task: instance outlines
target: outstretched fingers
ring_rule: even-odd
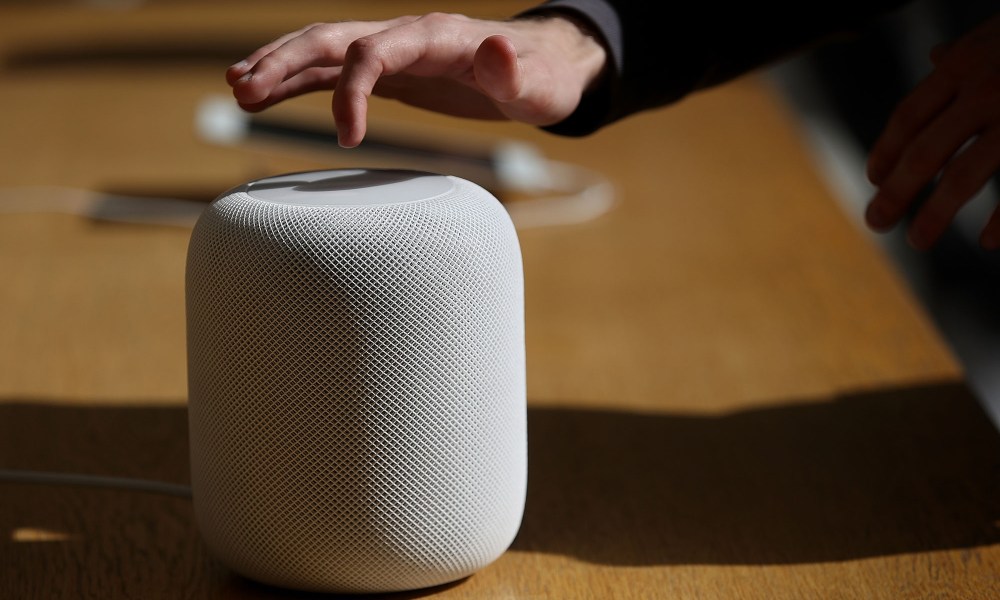
[[[929,185],[968,140],[976,134],[980,124],[974,114],[954,104],[939,109],[939,113],[926,118],[920,113],[903,111],[908,106],[904,104],[894,117],[872,154],[873,164],[879,165],[878,159],[891,156],[891,162],[871,180],[879,187],[866,212],[867,221],[875,230],[884,230],[896,224],[904,215],[925,186]]]
[[[939,46],[930,53],[935,69],[897,107],[871,153],[868,176],[878,189],[866,212],[866,220],[874,230],[890,229],[909,212],[924,188],[933,186],[932,192],[916,213],[909,227],[908,239],[918,249],[928,248],[940,237],[959,211],[1000,169],[1000,19],[1000,15],[996,15],[951,44]],[[982,232],[981,245],[991,248],[1000,246],[1000,227],[995,214]]]
[[[357,38],[402,23],[412,21],[415,17],[401,17],[390,21],[369,22],[317,23],[281,37],[259,49],[227,70],[226,77],[233,89],[234,96],[243,108],[259,110],[289,97],[320,89],[333,89],[348,47]],[[322,80],[324,74],[331,79]]]

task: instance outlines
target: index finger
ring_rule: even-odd
[[[340,145],[348,148],[357,146],[365,136],[368,100],[380,78],[410,70],[418,75],[428,77],[447,74],[454,75],[466,71],[471,72],[475,50],[481,40],[473,36],[458,36],[452,29],[458,22],[454,16],[431,14],[407,23],[354,40],[347,48],[344,58],[342,71],[334,93],[333,110]]]

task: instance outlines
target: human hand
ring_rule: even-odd
[[[255,113],[286,99],[317,90],[334,90],[333,113],[341,146],[356,147],[365,136],[368,98],[372,93],[423,108],[457,116],[485,119],[511,119],[535,125],[555,124],[572,114],[585,90],[596,80],[605,63],[605,49],[577,24],[562,17],[489,22],[452,14],[430,14],[420,17],[407,16],[380,22],[318,23],[290,33],[262,47],[227,70],[226,77],[241,108]]]
[[[920,190],[938,177],[932,192],[909,226],[907,239],[918,249],[927,249],[939,238],[961,207],[979,191],[1000,168],[1000,18],[998,14],[949,45],[937,48],[930,54],[935,69],[896,108],[871,153],[868,164],[868,177],[879,188],[867,209],[866,220],[874,230],[890,229],[902,218]],[[992,215],[982,232],[980,242],[983,247],[993,249],[1000,247],[1000,211],[999,207]]]

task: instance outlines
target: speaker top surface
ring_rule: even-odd
[[[344,169],[296,173],[266,178],[250,182],[233,191],[243,191],[256,200],[278,204],[304,206],[368,206],[400,204],[423,201],[449,193],[454,189],[454,183],[449,177],[416,171],[369,169]]]

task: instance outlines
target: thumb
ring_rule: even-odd
[[[473,67],[474,76],[477,84],[484,93],[497,103],[504,104],[515,101],[520,96],[523,84],[523,75],[513,42],[505,36],[499,35],[494,35],[487,38],[481,43],[474,56]]]
[[[564,110],[564,114],[555,114],[560,107],[554,104],[550,80],[540,75],[544,70],[536,63],[520,59],[512,41],[501,35],[495,35],[487,38],[481,43],[474,56],[473,69],[476,82],[483,94],[490,98],[500,112],[510,119],[534,125],[546,125],[557,122],[570,113],[572,109]],[[539,86],[539,82],[544,82],[544,86]]]

